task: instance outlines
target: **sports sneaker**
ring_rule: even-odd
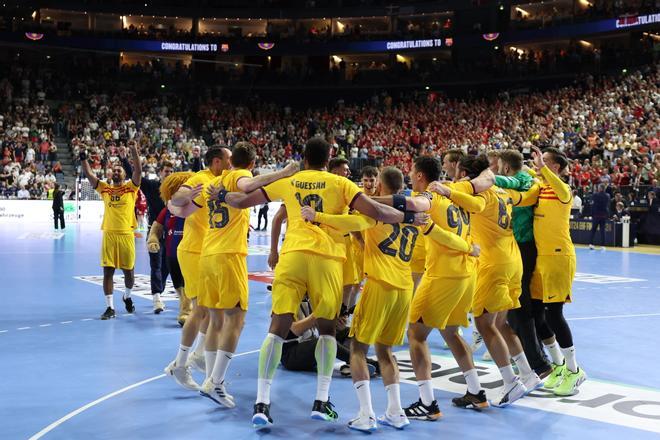
[[[386,412],[386,413],[378,418],[378,423],[383,425],[392,427],[396,429],[401,430],[410,424],[409,420],[404,413],[393,415],[391,415]]]
[[[472,336],[472,342],[470,347],[472,352],[473,353],[474,353],[480,349],[483,344],[483,338],[481,334],[477,331],[473,329]]]
[[[429,421],[435,421],[441,418],[442,414],[435,399],[431,404],[427,406],[422,403],[421,398],[418,401],[412,404],[408,407],[404,409],[404,413],[408,419],[420,420]]]
[[[527,390],[527,394],[528,394],[542,387],[543,387],[543,382],[538,375],[534,372],[533,372],[527,376],[522,378],[522,382]]]
[[[595,248],[596,247],[592,244],[590,244],[589,247],[590,250],[594,250]]]
[[[130,298],[123,298],[123,301],[125,305],[126,311],[129,313],[133,313],[135,310],[134,304],[133,303],[132,298],[128,297]]]
[[[374,415],[366,415],[359,413],[357,417],[353,419],[348,422],[348,427],[351,429],[363,432],[373,432],[377,430],[377,426],[376,419]]]
[[[554,389],[554,394],[558,396],[570,396],[574,395],[578,393],[578,388],[583,382],[587,380],[587,376],[585,372],[580,367],[575,373],[566,368],[564,374],[563,382]]]
[[[236,407],[233,396],[226,392],[224,381],[219,384],[214,383],[209,376],[203,383],[199,390],[201,395],[210,399],[219,404],[228,408],[232,408]]]
[[[334,406],[329,400],[325,402],[319,400],[315,400],[313,406],[311,414],[311,418],[315,420],[328,421],[336,421],[338,418],[338,413],[334,410]]]
[[[186,365],[193,368],[202,373],[206,374],[206,367],[205,358],[203,354],[198,354],[194,351],[189,357]]]
[[[101,316],[101,320],[106,320],[111,319],[116,317],[115,311],[111,307],[107,307],[105,311]]]
[[[491,403],[493,406],[502,408],[507,406],[513,403],[517,400],[524,396],[528,392],[524,385],[518,377],[513,382],[509,384],[505,384],[502,394],[498,400],[494,403]]]
[[[491,362],[493,361],[492,357],[489,352],[490,351],[485,351],[483,355],[482,354],[482,359],[483,361],[487,361]]]
[[[473,409],[478,410],[488,408],[490,405],[487,399],[486,394],[484,390],[480,390],[478,394],[473,394],[467,391],[464,396],[455,398],[452,399],[452,403],[457,407],[467,409]]]
[[[256,403],[254,406],[253,415],[252,419],[253,427],[258,430],[267,428],[273,425],[273,421],[269,413],[270,408],[270,404],[260,403]]]
[[[159,314],[164,311],[165,307],[163,302],[159,299],[153,301],[153,306],[154,314]]]
[[[164,370],[165,374],[173,377],[176,383],[186,389],[190,390],[195,391],[199,390],[199,386],[194,380],[190,371],[190,367],[186,366],[176,366],[175,363],[177,361],[172,361]]]
[[[566,370],[565,361],[562,365],[552,364],[552,371],[545,381],[544,386],[545,389],[554,389],[560,385],[564,378],[564,374]]]

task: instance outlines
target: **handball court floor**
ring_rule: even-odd
[[[330,395],[341,417],[334,425],[308,419],[315,390],[315,374],[278,371],[273,387],[272,415],[276,424],[269,432],[253,432],[250,421],[256,389],[258,350],[267,330],[271,299],[264,282],[250,281],[250,305],[244,332],[227,377],[228,389],[236,397],[237,407],[230,411],[178,386],[162,370],[174,358],[181,333],[176,321],[177,300],[167,297],[167,314],[153,315],[148,286],[149,265],[144,239],[137,238],[135,315],[126,315],[120,298],[123,285],[116,283],[115,301],[118,318],[110,321],[98,320],[104,308],[99,269],[100,231],[93,225],[70,225],[61,237],[45,224],[3,224],[0,230],[0,263],[3,285],[0,312],[0,439],[52,438],[57,439],[156,438],[163,439],[242,438],[363,437],[362,433],[350,431],[345,423],[357,413],[358,405],[350,380],[335,375]],[[491,408],[480,413],[451,407],[449,399],[464,390],[462,378],[437,332],[431,337],[435,393],[445,417],[436,423],[414,421],[403,433],[382,426],[374,435],[378,437],[463,438],[660,438],[660,343],[660,258],[654,249],[591,251],[580,247],[578,251],[578,278],[574,285],[574,303],[566,307],[576,342],[578,360],[590,377],[576,397],[560,399],[539,390],[506,409]],[[252,233],[248,266],[251,272],[266,271],[268,237],[263,233]],[[404,345],[396,355],[401,367],[403,405],[418,399],[417,391]],[[478,361],[481,379],[491,397],[496,396],[499,376],[493,363]],[[371,381],[375,412],[385,410],[385,393],[379,378]],[[472,331],[465,330],[469,342]]]

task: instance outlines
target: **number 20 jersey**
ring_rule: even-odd
[[[476,268],[476,259],[466,254],[449,248],[433,240],[427,238],[424,241],[426,245],[426,268],[425,275],[430,277],[461,278],[472,276]],[[423,194],[431,199],[431,208],[428,212],[433,222],[433,227],[439,227],[458,235],[469,243],[473,243],[470,237],[470,214],[459,207],[447,198],[434,193],[427,192]],[[424,233],[428,233],[430,229],[426,228]]]
[[[301,216],[301,206],[310,206],[318,212],[329,214],[342,214],[362,192],[356,184],[345,178],[324,171],[310,170],[301,171],[290,177],[278,180],[261,189],[269,200],[282,200],[286,206],[288,218],[288,224],[284,242],[281,251],[282,255],[294,251],[308,252],[325,256],[344,261],[346,257],[346,248],[343,234],[332,228],[324,225],[319,226],[305,221]]]
[[[368,279],[374,279],[402,290],[412,289],[413,285],[411,273],[411,262],[414,246],[421,233],[417,227],[411,225],[397,224],[384,224],[379,222],[374,226],[364,231],[365,244],[364,257],[364,271]]]

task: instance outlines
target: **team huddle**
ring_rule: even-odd
[[[412,191],[405,195],[404,175],[395,167],[363,169],[363,189],[348,179],[348,161],[330,158],[331,146],[321,138],[311,138],[305,146],[303,164],[292,164],[274,173],[252,176],[256,155],[254,145],[240,141],[232,148],[210,148],[205,155],[207,168],[196,173],[174,173],[164,179],[160,192],[167,206],[165,233],[180,237],[175,251],[168,246],[167,261],[179,268],[178,293],[189,300],[192,308],[185,321],[176,358],[164,369],[181,386],[196,391],[223,406],[233,409],[235,402],[224,381],[243,328],[249,297],[247,263],[250,207],[278,200],[282,201],[281,215],[286,216],[287,228],[281,250],[271,263],[274,267],[271,323],[259,353],[257,395],[251,424],[258,430],[271,426],[271,386],[282,357],[282,350],[302,302],[309,302],[318,339],[316,343],[317,390],[310,417],[334,422],[339,416],[328,396],[337,353],[337,319],[352,311],[350,370],[360,407],[358,415],[347,423],[350,428],[371,433],[379,424],[402,430],[411,419],[432,421],[443,417],[432,388],[431,357],[426,338],[438,328],[463,374],[467,385],[465,395],[451,400],[456,407],[479,410],[492,406],[505,407],[542,386],[560,396],[574,395],[587,376],[577,364],[571,331],[563,315],[563,304],[570,302],[576,262],[568,227],[573,193],[560,177],[569,162],[559,150],[533,151],[534,170],[524,167],[521,153],[506,149],[496,156],[468,156],[455,149],[445,154],[442,162],[430,156],[417,157],[409,175]],[[130,146],[134,164],[132,179],[125,184],[122,168],[113,169],[112,185],[90,178],[90,182],[102,196],[106,206],[103,227],[102,261],[107,309],[102,319],[114,317],[112,275],[116,267],[124,270],[126,286],[124,301],[129,314],[134,308],[130,297],[135,251],[128,205],[133,202],[141,179],[137,146]],[[472,319],[505,384],[499,396],[487,396],[479,381],[471,349],[458,330]],[[406,334],[420,399],[404,408],[400,399],[399,370],[391,349],[404,343]],[[371,398],[368,347],[374,347],[388,402],[382,416],[376,417]],[[207,377],[199,386],[191,375],[192,367],[203,371]],[[439,181],[443,170],[448,181]]]

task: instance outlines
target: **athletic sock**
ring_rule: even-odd
[[[211,377],[215,363],[216,358],[217,354],[217,351],[204,351],[205,363],[205,377],[207,378]]]
[[[197,342],[194,352],[195,355],[198,356],[204,355],[205,347],[205,334],[200,332],[198,335],[196,340]]]
[[[152,296],[154,297],[152,298],[154,302],[159,301],[160,299],[160,294],[158,293],[154,293]]]
[[[431,404],[434,400],[433,390],[431,380],[423,380],[417,382],[419,390],[420,398],[423,404],[427,406]]]
[[[499,370],[506,385],[514,382],[516,378],[516,376],[513,369],[511,364],[509,364],[504,367],[499,368]]]
[[[353,384],[355,390],[359,401],[360,407],[360,413],[364,415],[370,416],[374,413],[372,405],[370,389],[370,380],[364,380],[362,381],[358,381]]]
[[[568,370],[574,373],[578,372],[578,366],[576,361],[575,348],[574,346],[570,346],[572,347],[562,348],[561,351],[565,358],[566,362],[566,366]]]
[[[125,290],[123,297],[123,299],[127,299],[131,298],[131,296],[132,288],[130,288],[126,287]]]
[[[317,342],[315,352],[315,357],[317,365],[317,388],[316,399],[325,402],[329,400],[329,390],[337,352],[337,345],[336,340],[333,336],[325,335],[321,335]]]
[[[557,341],[556,341],[551,344],[544,344],[550,355],[553,363],[556,365],[562,365],[564,362],[564,356],[561,351],[561,350]]]
[[[468,392],[475,395],[479,393],[481,389],[480,382],[478,376],[477,370],[473,368],[463,373],[465,379],[467,384],[467,388]]]
[[[391,415],[397,415],[404,414],[401,403],[400,392],[400,383],[394,383],[385,387],[387,395],[388,403],[387,409],[387,413]]]
[[[113,300],[113,295],[105,295],[105,298],[106,306],[112,308],[110,309],[114,309]]]
[[[518,368],[519,372],[523,377],[527,377],[529,375],[533,372],[529,364],[524,352],[519,353],[519,354],[512,356],[512,358]]]
[[[222,350],[218,350],[216,355],[215,364],[213,368],[211,376],[212,380],[215,384],[220,384],[224,382],[226,372],[231,361],[234,353],[224,351]]]
[[[270,390],[273,378],[281,359],[282,351],[283,339],[275,334],[269,333],[266,337],[262,345],[260,350],[258,372],[258,386],[256,403],[261,403],[270,404]]]
[[[175,366],[185,366],[190,352],[190,347],[182,345],[180,345],[176,358],[175,362]]]

